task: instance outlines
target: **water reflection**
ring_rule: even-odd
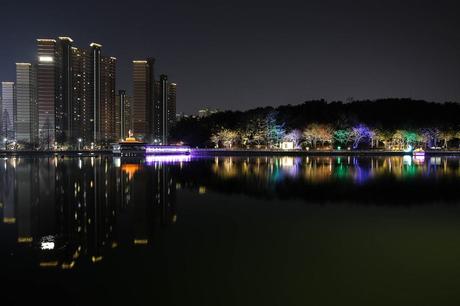
[[[155,233],[160,227],[176,222],[175,202],[176,192],[176,183],[169,170],[176,165],[159,161],[146,162],[141,160],[123,161],[109,157],[74,158],[12,158],[2,160],[0,165],[0,211],[4,225],[8,227],[9,232],[15,232],[14,238],[19,249],[15,252],[26,252],[28,258],[35,258],[35,264],[41,267],[52,267],[64,269],[71,269],[83,261],[95,263],[102,261],[111,250],[120,246],[147,246],[151,244]],[[14,239],[11,234],[7,239]]]
[[[309,202],[319,201],[324,202],[338,201],[345,202],[365,202],[391,204],[395,202],[416,203],[440,201],[456,201],[458,194],[457,187],[460,182],[460,159],[456,157],[432,157],[390,156],[360,157],[356,156],[338,157],[288,157],[217,157],[199,162],[193,162],[182,170],[178,176],[181,182],[193,188],[207,187],[207,190],[230,193],[242,193],[259,197],[265,197],[302,198]]]
[[[214,174],[220,177],[227,178],[242,176],[250,176],[259,177],[268,181],[281,181],[286,178],[301,178],[313,183],[320,183],[326,181],[338,179],[343,180],[350,180],[356,183],[363,183],[381,176],[392,176],[396,178],[403,178],[417,176],[423,177],[442,176],[460,176],[460,159],[452,157],[428,157],[420,156],[414,157],[409,156],[373,157],[289,157],[257,157],[253,158],[227,157],[215,157],[212,169]]]

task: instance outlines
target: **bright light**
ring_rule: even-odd
[[[53,57],[49,56],[39,56],[39,61],[42,62],[51,62],[55,61],[53,59]]]
[[[42,242],[41,245],[41,249],[44,250],[53,250],[55,246],[55,243],[53,242]]]
[[[147,164],[162,163],[170,163],[187,162],[191,161],[191,156],[189,155],[148,155],[147,154],[146,159]]]

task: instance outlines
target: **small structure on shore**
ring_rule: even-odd
[[[190,154],[190,148],[186,146],[160,145],[149,144],[145,142],[138,141],[130,130],[126,139],[112,145],[112,150],[113,154],[118,155],[122,157],[142,157],[148,155],[186,155]]]

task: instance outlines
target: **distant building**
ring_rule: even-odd
[[[97,143],[109,144],[112,141],[118,139],[118,135],[116,133],[115,119],[116,89],[116,58],[112,57],[101,57],[101,93],[99,105],[99,115],[98,136],[96,140]]]
[[[2,104],[1,107],[1,116],[2,120],[1,131],[1,135],[9,140],[15,140],[15,122],[16,118],[15,93],[15,82],[2,82],[1,91]]]
[[[16,63],[16,140],[20,142],[35,144],[38,142],[38,130],[37,103],[35,83],[35,77],[34,68],[31,63]]]
[[[127,96],[125,90],[119,90],[116,98],[115,109],[116,107],[115,116],[116,134],[119,139],[125,139],[128,135],[129,130],[132,130],[132,126],[131,105],[132,97]]]
[[[145,60],[137,60],[133,61],[133,99],[131,105],[131,113],[133,125],[133,131],[135,136],[145,141],[151,141],[153,132],[153,120],[155,93],[154,68],[155,59],[151,58]]]
[[[37,71],[37,92],[38,114],[38,132],[40,144],[46,148],[50,148],[54,143],[56,139],[56,118],[55,114],[56,110],[56,84],[57,80],[56,73],[57,69],[56,64],[56,40],[52,39],[37,39],[38,56]]]
[[[211,109],[207,107],[204,108],[199,110],[198,111],[198,117],[202,118],[207,117],[213,114],[220,112],[220,110],[216,109]]]
[[[168,85],[168,90],[167,115],[169,127],[171,127],[175,125],[176,121],[176,90],[177,84],[172,82]]]

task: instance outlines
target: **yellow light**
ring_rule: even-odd
[[[40,262],[39,266],[42,267],[54,267],[58,266],[58,262],[57,261],[54,261],[50,262]]]
[[[63,263],[61,266],[62,269],[72,269],[74,267],[75,263],[73,260],[72,262],[68,263]]]
[[[100,48],[103,46],[97,43],[94,43],[94,42],[90,44],[90,47],[96,47]]]
[[[144,64],[148,62],[145,60],[133,60],[133,63],[143,63]]]
[[[205,194],[206,192],[206,187],[204,186],[200,186],[198,192],[199,190],[199,194]]]
[[[57,37],[61,40],[67,40],[71,42],[73,42],[73,40],[69,37]]]
[[[56,40],[54,39],[37,39],[37,42],[56,42]]]
[[[113,248],[117,248],[118,247],[118,243],[117,242],[113,242],[111,246]]]
[[[16,220],[13,216],[12,218],[4,217],[3,219],[3,223],[8,224],[13,224],[17,221]]]
[[[95,263],[101,261],[103,258],[103,256],[96,256],[98,257],[92,256],[92,262]]]
[[[18,237],[18,243],[29,243],[33,242],[33,237]]]
[[[31,66],[31,63],[16,63],[16,65],[23,66]]]
[[[49,56],[39,56],[39,61],[42,62],[51,62],[55,61],[53,59],[53,57]]]
[[[139,245],[144,245],[148,244],[149,240],[148,242],[148,239],[135,239],[134,242],[134,244]]]

